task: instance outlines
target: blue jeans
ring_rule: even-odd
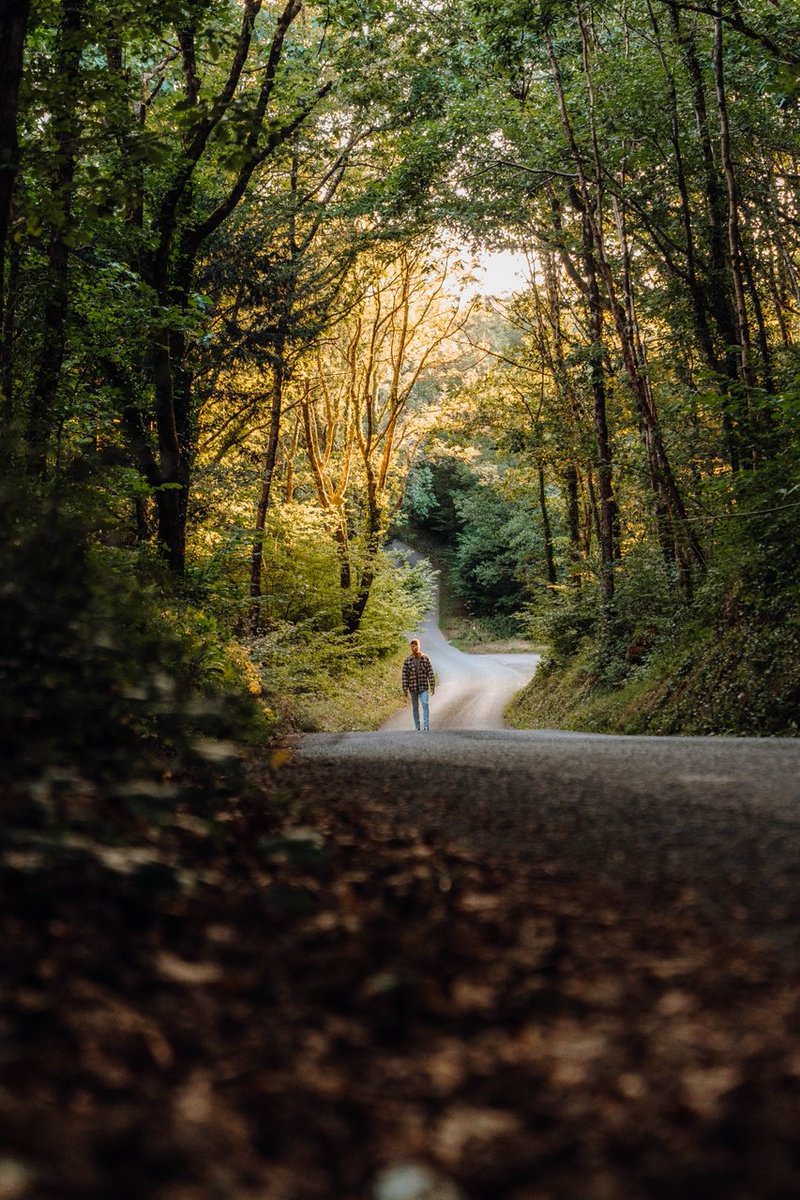
[[[420,714],[419,710],[420,702],[422,707],[423,726],[424,730],[429,730],[429,694],[427,690],[419,692],[410,689],[410,694],[412,705],[412,712],[416,729],[420,730]]]

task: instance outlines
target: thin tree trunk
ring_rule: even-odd
[[[738,340],[741,377],[748,386],[752,386],[751,343],[741,259],[741,234],[737,183],[731,153],[730,130],[724,74],[723,45],[723,24],[721,14],[718,10],[714,20],[714,47],[713,60],[720,133],[720,151],[728,199],[727,238],[728,256],[733,288]]]
[[[670,565],[677,559],[683,568],[693,558],[701,569],[705,569],[705,559],[696,537],[687,521],[683,500],[670,464],[659,426],[646,363],[645,350],[640,336],[634,296],[629,245],[625,216],[619,200],[614,198],[614,211],[618,241],[622,258],[622,281],[624,304],[619,301],[614,273],[606,253],[599,205],[589,210],[600,272],[616,327],[625,367],[640,419],[652,488],[659,540],[666,560]],[[579,8],[579,17],[583,39],[583,64],[588,93],[595,175],[598,180],[604,175],[594,118],[595,99],[588,31]],[[682,568],[679,577],[688,599],[691,589],[691,574]]]
[[[18,0],[14,3],[4,5],[0,11],[0,393],[2,397],[2,426],[7,432],[13,422],[13,347],[17,286],[19,267],[19,247],[13,244],[8,258],[8,282],[6,286],[7,237],[11,218],[14,188],[19,166],[19,148],[17,126],[19,91],[22,74],[25,42],[30,11],[30,0]]]
[[[592,532],[600,543],[600,518],[592,464],[589,464],[586,474],[586,502],[587,518],[585,522],[585,552],[588,556],[591,552],[591,536]]]
[[[170,568],[176,574],[182,574],[185,566],[187,493],[189,477],[189,462],[187,450],[181,439],[176,417],[175,381],[173,371],[170,331],[162,328],[154,339],[151,348],[153,367],[158,448],[159,486],[156,492],[156,504],[158,515],[158,539]]]
[[[749,256],[744,245],[741,245],[741,263],[755,318],[757,339],[761,364],[761,373],[763,386],[768,395],[775,395],[775,384],[772,367],[772,357],[762,303],[759,293]]]
[[[14,386],[14,346],[16,330],[16,311],[19,285],[20,251],[19,243],[13,241],[9,247],[8,260],[8,276],[7,287],[4,294],[2,276],[0,276],[0,311],[2,318],[2,327],[0,333],[0,387],[2,391],[3,417],[3,426],[6,431],[15,421]]]
[[[577,467],[571,463],[566,469],[564,479],[570,546],[570,557],[571,563],[570,582],[580,587],[580,576],[576,568],[581,559],[580,509],[579,502],[579,483]]]
[[[600,571],[601,589],[605,606],[611,607],[614,596],[614,562],[617,557],[618,529],[618,512],[613,488],[612,455],[607,416],[607,398],[604,365],[602,302],[597,277],[591,221],[585,211],[582,216],[584,254],[583,259],[589,290],[589,320],[592,342],[590,353],[590,371],[593,402],[593,415],[597,452],[596,469],[599,498],[598,516],[599,520],[598,532],[601,560]]]
[[[350,592],[352,585],[352,570],[349,535],[346,513],[343,507],[339,511],[335,534],[339,564],[340,588],[342,595],[342,607],[343,623],[346,624],[347,614],[350,609]]]
[[[770,294],[775,315],[780,330],[781,342],[784,348],[790,347],[793,343],[791,328],[787,319],[787,298],[779,278],[774,258],[771,254],[768,261],[769,285]]]
[[[685,281],[691,295],[695,327],[700,348],[707,365],[715,374],[719,374],[721,369],[709,323],[704,289],[700,277],[689,188],[686,176],[681,139],[677,89],[673,72],[670,68],[661,38],[660,26],[651,2],[647,0],[648,11],[655,36],[657,49],[669,90],[670,100],[670,134],[676,178],[681,204],[681,220],[684,232],[686,267]]]
[[[283,484],[284,502],[287,505],[294,503],[295,477],[295,460],[298,450],[300,438],[301,422],[300,418],[296,417],[289,446],[284,448],[285,475]]]
[[[559,289],[557,272],[552,254],[546,250],[541,254],[552,335],[552,352],[548,346],[548,340],[543,321],[540,315],[541,344],[542,354],[547,353],[556,391],[562,405],[563,419],[570,432],[568,443],[568,455],[573,456],[577,451],[572,434],[575,425],[580,425],[581,417],[578,403],[570,387],[566,364]],[[580,574],[576,568],[581,560],[579,489],[578,471],[574,459],[563,470],[563,482],[566,501],[570,546],[570,581],[580,587]],[[554,222],[558,211],[554,206]]]
[[[737,341],[736,317],[730,296],[730,280],[726,250],[725,223],[725,205],[717,172],[701,63],[694,40],[681,24],[680,8],[677,0],[668,0],[672,24],[690,83],[703,165],[704,194],[709,243],[709,258],[708,277],[705,287],[705,304],[715,323],[722,345],[724,369],[720,382],[723,398],[722,423],[725,448],[732,471],[739,471],[742,456],[741,435],[727,398],[738,377],[737,356],[733,348]]]
[[[599,201],[593,204],[584,172],[582,156],[575,139],[566,102],[560,67],[548,34],[547,48],[556,87],[562,123],[578,177],[579,187],[572,191],[573,202],[581,216],[582,238],[582,257],[586,287],[591,345],[590,350],[590,372],[597,457],[596,466],[599,495],[598,520],[598,534],[600,553],[600,585],[607,621],[611,622],[614,593],[614,562],[617,555],[618,531],[618,514],[613,489],[611,444],[608,429],[603,341],[603,305],[597,277],[596,250],[592,209]]]
[[[260,622],[261,601],[263,593],[263,562],[264,536],[278,449],[285,377],[284,342],[282,338],[276,347],[271,394],[270,416],[256,513],[255,532],[251,555],[250,597],[250,631],[253,636],[257,634]]]
[[[642,426],[652,485],[660,540],[668,565],[677,560],[681,564],[680,579],[688,600],[691,592],[690,573],[683,569],[692,559],[703,573],[706,568],[706,560],[699,542],[688,520],[682,495],[673,471],[661,431],[640,336],[635,304],[628,238],[623,215],[618,203],[615,207],[619,240],[622,251],[622,277],[625,307],[620,306],[615,296],[613,278],[609,265],[604,262],[604,274],[623,352],[623,357]]]
[[[546,572],[548,583],[552,585],[556,584],[557,578],[552,531],[547,502],[544,471],[541,465],[538,469],[538,497],[542,523],[544,543]]]
[[[348,634],[353,635],[360,629],[366,607],[375,577],[377,562],[382,542],[384,509],[378,494],[374,473],[368,468],[367,489],[367,531],[365,557],[359,576],[355,596],[346,614],[345,629]]]

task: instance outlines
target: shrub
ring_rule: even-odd
[[[12,775],[37,776],[56,768],[75,767],[88,776],[117,776],[141,769],[142,761],[167,752],[175,763],[190,759],[204,737],[230,737],[265,728],[266,715],[248,689],[247,675],[211,619],[180,604],[164,580],[133,552],[94,546],[81,520],[69,512],[68,505],[50,502],[47,517],[32,517],[37,499],[21,486],[0,495],[0,679],[0,714],[5,742],[4,770]]]

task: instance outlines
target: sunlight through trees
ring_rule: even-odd
[[[687,5],[678,0],[521,5],[512,0],[274,2],[213,0],[151,8],[133,0],[44,0],[3,15],[1,343],[5,478],[31,487],[33,524],[52,506],[78,514],[93,552],[126,577],[167,568],[166,585],[215,616],[223,640],[267,637],[281,607],[279,580],[295,512],[317,548],[308,580],[298,576],[292,620],[314,622],[336,595],[337,635],[358,645],[392,529],[425,526],[412,501],[427,468],[458,459],[473,473],[444,554],[453,567],[484,557],[485,595],[467,586],[463,602],[489,614],[514,593],[520,629],[555,647],[562,624],[579,626],[595,650],[598,682],[615,688],[693,626],[711,628],[736,597],[733,627],[766,609],[776,587],[793,613],[797,579],[789,529],[797,511],[800,246],[797,15],[791,3]],[[509,542],[514,588],[491,592],[504,505],[530,528],[530,538]],[[498,516],[479,534],[482,511]]]

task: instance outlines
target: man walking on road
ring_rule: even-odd
[[[425,731],[429,730],[429,695],[433,696],[435,689],[435,676],[429,656],[422,654],[419,639],[411,639],[410,644],[411,654],[404,660],[402,671],[402,687],[405,705],[410,694],[415,727],[420,731],[420,702],[422,710],[422,726]]]

